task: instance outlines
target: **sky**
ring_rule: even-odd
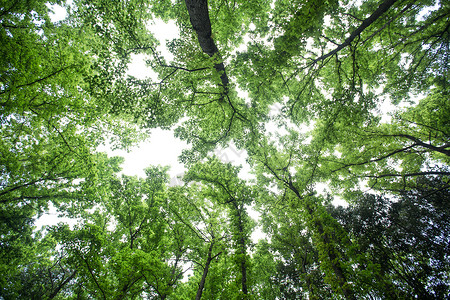
[[[189,147],[187,143],[174,137],[173,131],[167,130],[163,130],[158,128],[151,130],[151,137],[146,141],[141,143],[137,146],[132,148],[128,152],[123,150],[116,150],[112,151],[107,145],[99,147],[98,151],[105,152],[110,156],[122,156],[125,160],[122,166],[122,174],[130,176],[134,176],[145,177],[144,169],[150,166],[169,166],[170,185],[178,185],[182,184],[181,178],[186,169],[178,160],[183,150]],[[153,20],[147,27],[161,44],[155,49],[164,56],[166,60],[170,62],[173,58],[166,46],[166,42],[179,37],[179,31],[177,26],[173,20],[165,23],[161,20]],[[246,151],[237,149],[232,142],[227,149],[216,149],[214,153],[221,161],[231,163],[235,166],[242,166],[239,177],[246,180],[255,179],[254,175],[250,173],[250,167],[246,161],[247,155]],[[128,69],[128,74],[141,79],[150,78],[156,80],[158,75],[146,66],[145,60],[150,58],[143,54],[133,55]],[[40,228],[44,225],[54,225],[62,221],[66,222],[73,225],[76,221],[65,218],[59,218],[55,208],[51,208],[49,212],[35,222],[36,227]],[[51,9],[55,12],[51,17],[54,22],[65,18],[65,9],[55,4]],[[256,241],[263,235],[259,227],[255,231],[252,235],[253,240]],[[259,219],[259,213],[250,208],[248,210],[251,217],[255,219]],[[269,131],[278,131],[276,124],[269,125]],[[281,109],[275,106],[270,114],[276,114]],[[246,93],[238,90],[239,96],[246,98]],[[318,189],[321,193],[326,186],[319,186]]]
[[[121,150],[117,150],[113,151],[106,146],[99,147],[98,151],[106,152],[110,156],[122,156],[125,160],[122,166],[122,175],[145,177],[144,169],[152,165],[169,166],[170,185],[182,184],[180,178],[186,170],[184,166],[177,160],[183,150],[189,146],[186,143],[174,137],[173,131],[158,129],[152,129],[150,139],[133,148],[128,152]],[[165,57],[166,61],[171,61],[173,57],[166,48],[166,41],[179,37],[179,31],[177,26],[173,20],[165,23],[161,20],[153,20],[148,26],[149,29],[160,43],[156,50],[158,51]],[[242,165],[242,169],[239,175],[242,179],[254,179],[254,177],[250,172],[250,168],[246,161],[247,155],[245,150],[239,150],[232,144],[226,149],[217,149],[214,154],[225,162],[230,162],[236,166]],[[141,79],[147,78],[156,79],[156,75],[151,69],[147,67],[145,61],[148,57],[143,54],[133,55],[129,68],[128,74]],[[63,219],[58,219],[56,211],[53,208],[50,213],[36,222],[38,228],[44,224],[55,224]],[[55,13],[51,16],[53,21],[57,21],[65,18],[65,9],[57,5],[53,5],[52,9]],[[389,117],[387,113],[393,106],[386,100],[383,105],[383,115],[388,121]],[[326,185],[318,185],[316,190],[320,193],[327,189]],[[252,210],[251,214],[254,218],[258,218],[258,214]],[[240,96],[245,97],[245,92],[238,91]],[[276,113],[277,108],[275,107],[272,113]],[[338,204],[342,205],[344,204],[341,200]],[[272,129],[277,130],[274,125]]]
[[[186,143],[174,137],[173,131],[158,129],[152,129],[150,139],[133,148],[128,152],[121,150],[112,151],[107,148],[100,148],[99,151],[104,151],[111,155],[117,155],[125,158],[122,173],[126,175],[144,177],[144,168],[153,165],[170,166],[169,174],[171,178],[171,184],[179,183],[178,177],[182,175],[185,170],[184,166],[178,162],[178,156],[181,155],[182,150],[188,147]],[[166,41],[179,37],[179,31],[174,21],[166,23],[160,20],[155,20],[148,27],[155,37],[160,43],[156,50],[160,52],[168,62],[173,59],[166,46]],[[128,74],[137,78],[142,79],[148,78],[155,79],[157,75],[149,68],[146,65],[145,60],[149,58],[142,54],[138,55],[133,55],[129,68]]]
[[[117,155],[125,158],[122,174],[130,175],[145,176],[143,169],[148,166],[153,165],[170,166],[169,174],[171,178],[171,184],[181,184],[179,177],[186,171],[183,165],[179,163],[178,158],[181,154],[182,150],[188,148],[188,144],[174,137],[173,131],[158,129],[152,129],[149,141],[142,143],[137,147],[133,148],[129,153],[121,150],[111,151],[105,147],[98,150],[105,151],[111,155]],[[155,37],[160,43],[156,50],[160,52],[168,62],[174,59],[166,47],[166,41],[179,37],[179,31],[177,26],[173,20],[165,23],[161,20],[154,20],[148,27]],[[239,150],[232,144],[226,149],[217,149],[214,154],[225,162],[229,162],[236,166],[241,165],[245,165],[239,176],[244,179],[254,178],[249,173],[249,167],[245,160],[247,156],[244,150]],[[141,79],[149,78],[156,79],[156,75],[151,69],[146,66],[145,61],[148,57],[142,54],[132,56],[132,61],[129,66],[128,74]]]
[[[122,166],[122,174],[132,176],[145,177],[144,169],[150,166],[169,166],[170,185],[178,185],[182,184],[181,177],[186,170],[183,164],[177,161],[183,150],[190,146],[185,142],[180,140],[174,136],[173,131],[156,128],[151,130],[151,134],[149,139],[135,147],[131,148],[128,152],[124,150],[111,150],[108,145],[100,146],[97,150],[101,152],[105,152],[110,156],[122,156],[125,160]],[[179,37],[179,31],[174,21],[165,23],[161,20],[154,20],[148,26],[149,29],[160,43],[156,50],[158,51],[165,57],[166,61],[171,61],[173,57],[166,48],[166,41]],[[224,162],[229,162],[236,166],[242,165],[243,167],[239,175],[242,179],[252,179],[255,177],[250,173],[250,168],[246,161],[247,155],[245,151],[237,149],[232,143],[227,149],[216,149],[214,154]],[[128,74],[140,79],[149,78],[156,79],[156,75],[151,69],[146,66],[145,61],[148,57],[142,54],[137,55],[133,55],[129,67]],[[60,222],[66,222],[74,226],[77,221],[59,217],[55,208],[50,207],[50,211],[36,221],[35,225],[38,230],[44,225],[54,225]],[[66,15],[65,9],[57,5],[51,7],[54,13],[51,17],[54,22],[64,19]],[[258,213],[252,210],[250,212],[253,218],[258,218]],[[258,229],[254,235],[256,239],[262,233]]]
[[[156,128],[151,131],[151,138],[137,146],[133,148],[128,152],[121,150],[112,151],[108,146],[101,146],[96,150],[108,153],[108,156],[122,156],[125,160],[122,166],[122,174],[133,176],[145,177],[144,169],[152,165],[170,166],[169,172],[171,185],[177,184],[181,184],[180,177],[185,170],[184,166],[177,160],[183,149],[189,147],[186,143],[175,138],[172,131],[164,130]],[[178,37],[179,33],[178,29],[174,22],[170,22],[166,24],[160,20],[156,20],[149,24],[149,29],[162,44],[156,48],[170,61],[171,57],[165,45],[165,41]],[[128,74],[138,78],[155,77],[156,75],[152,70],[146,67],[144,55],[133,55]],[[62,221],[72,224],[76,223],[66,218],[59,218],[56,209],[51,206],[49,212],[37,220],[35,224],[37,229],[41,228],[44,225],[54,225]],[[54,12],[51,16],[53,23],[66,18],[66,12],[63,7],[56,5],[52,5],[51,8]]]

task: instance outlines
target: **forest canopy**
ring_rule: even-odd
[[[0,0],[0,299],[444,299],[450,297],[450,115],[449,82],[450,2],[434,0],[369,0],[365,1],[305,0],[209,0],[72,0]],[[178,157],[187,169],[179,185],[170,184],[169,166],[146,166],[144,178],[121,174],[122,158],[98,151],[100,145],[127,150],[151,138],[151,131],[156,128],[168,130],[190,146]],[[246,155],[252,179],[241,177],[241,168],[214,155],[216,150],[232,146]],[[157,39],[148,26],[156,19],[177,24],[179,37],[165,41]],[[135,56],[145,57],[145,64],[153,74],[141,79],[129,74],[130,63]],[[67,221],[37,229],[35,223],[53,207]],[[66,17],[58,21],[52,20],[52,8],[65,8]],[[158,51],[158,46],[166,41],[170,57]],[[257,240],[251,236],[259,227],[264,234]],[[255,210],[260,218],[250,217]]]

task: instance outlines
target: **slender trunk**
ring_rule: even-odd
[[[241,272],[241,280],[242,290],[243,294],[248,294],[247,279],[246,255],[246,245],[244,235],[244,230],[242,218],[242,211],[243,207],[240,207],[238,212],[239,216],[238,224],[239,236],[240,234],[239,242],[241,258],[240,264]]]
[[[244,239],[242,237],[241,242],[241,253],[242,257],[241,262],[241,269],[242,279],[241,277],[242,290],[243,294],[248,294],[247,281],[247,276],[246,259],[246,255]]]
[[[200,300],[202,295],[203,290],[205,285],[206,279],[209,269],[211,262],[213,259],[212,255],[213,243],[211,243],[209,248],[208,250],[208,254],[207,261],[206,261],[202,276],[197,292],[195,299],[196,300]]]
[[[54,291],[49,295],[48,299],[52,299],[56,297],[63,287],[74,278],[77,272],[76,269],[74,272],[61,283],[60,283]]]
[[[241,282],[242,284],[242,288],[243,294],[248,294],[247,283],[247,276],[246,272],[245,257],[241,262],[241,266],[242,278]]]

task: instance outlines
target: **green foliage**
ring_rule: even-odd
[[[416,187],[416,176],[431,175],[449,175],[445,167],[449,164],[448,139],[449,117],[447,113],[448,102],[447,91],[438,87],[433,89],[427,97],[419,101],[417,105],[399,111],[392,115],[391,123],[374,122],[362,128],[349,128],[345,131],[336,132],[335,138],[339,143],[328,148],[328,155],[319,160],[327,176],[336,187],[344,188],[349,200],[351,200],[351,190],[357,190],[355,184],[363,179],[368,180],[368,185],[379,190],[398,191]]]
[[[450,116],[448,59],[449,47],[449,5],[444,1],[256,1],[151,1],[147,0],[107,1],[65,1],[18,0],[0,2],[0,269],[0,299],[196,299],[249,299],[408,299],[412,298],[441,299],[449,296],[448,275],[448,214]],[[183,186],[169,187],[168,167],[147,167],[145,178],[119,175],[123,159],[96,152],[100,144],[126,149],[147,138],[151,128],[173,129],[176,136],[191,145],[179,158],[187,167]],[[172,61],[156,50],[159,44],[147,26],[157,18],[177,23],[180,37],[167,42]],[[242,168],[210,155],[215,150],[233,145],[245,154],[255,180],[240,179]],[[35,220],[47,214],[53,207],[58,215],[72,218],[73,223],[34,229]],[[142,56],[150,73],[144,79],[128,75],[131,60]],[[209,13],[198,29],[185,4]],[[52,23],[50,7],[56,4],[68,10],[66,19]],[[346,209],[330,205],[336,195],[351,203]],[[259,226],[266,236],[255,244],[251,237]],[[328,195],[318,195],[318,188],[326,183]],[[262,216],[256,221],[249,217],[255,208]],[[204,50],[206,42],[214,49],[212,54]],[[382,107],[390,102],[389,113]]]
[[[449,287],[445,282],[448,275],[448,240],[446,232],[448,232],[448,189],[444,189],[447,184],[438,177],[429,177],[420,180],[419,188],[403,193],[395,202],[384,197],[367,194],[360,195],[357,202],[347,208],[340,207],[333,212],[358,243],[361,256],[366,256],[366,260],[362,260],[358,267],[362,269],[371,269],[373,265],[378,265],[377,269],[366,276],[360,276],[360,288],[365,287],[368,293],[375,297],[408,299],[415,298],[441,299],[448,297]]]
[[[150,295],[157,294],[161,296],[170,294],[179,279],[179,265],[168,262],[174,258],[180,260],[178,242],[182,242],[181,236],[177,236],[174,232],[173,224],[167,220],[165,214],[161,209],[166,201],[167,168],[161,168],[153,167],[146,170],[148,176],[145,180],[126,176],[111,179],[107,194],[98,199],[97,206],[93,212],[86,211],[83,216],[84,222],[71,229],[66,225],[59,225],[51,228],[51,234],[61,245],[60,255],[66,258],[67,262],[72,268],[77,270],[76,280],[82,281],[89,294],[93,295],[97,298],[121,298],[126,297],[132,299],[139,297],[144,293]],[[78,293],[72,286],[66,288],[72,293]]]
[[[230,163],[226,164],[219,161],[215,156],[202,163],[198,163],[192,166],[183,179],[188,182],[195,181],[202,182],[205,186],[201,191],[216,204],[226,208],[229,220],[231,235],[233,254],[231,258],[234,265],[232,272],[236,286],[241,286],[236,292],[240,298],[244,299],[249,295],[250,285],[249,275],[251,268],[250,258],[248,252],[251,245],[250,236],[253,225],[251,220],[246,210],[246,205],[250,205],[253,201],[254,194],[252,189],[242,180],[238,178],[239,168],[233,167]],[[237,296],[230,296],[229,297],[234,298]]]

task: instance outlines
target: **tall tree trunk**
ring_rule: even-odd
[[[199,43],[204,53],[208,54],[211,58],[216,54],[217,59],[221,59],[219,51],[214,41],[211,36],[212,33],[211,28],[211,24],[209,16],[207,0],[185,0],[186,5],[190,18],[190,22],[197,34]],[[219,62],[214,65],[215,70],[221,74],[221,80],[225,95],[228,91],[229,80],[227,75],[225,69],[223,62]]]
[[[212,255],[212,251],[214,244],[215,243],[211,243],[209,248],[208,250],[208,254],[207,258],[203,272],[202,276],[197,292],[195,299],[196,300],[200,300],[202,295],[203,290],[206,282],[206,278],[208,273],[211,262],[213,259]]]
[[[241,244],[241,252],[242,258],[240,263],[241,267],[241,276],[242,276],[241,280],[242,290],[243,294],[248,294],[247,279],[247,272],[246,259],[245,242],[243,237],[242,237],[240,242]]]
[[[248,294],[247,279],[246,253],[246,246],[244,234],[244,228],[243,224],[242,215],[243,206],[239,207],[236,204],[235,207],[237,210],[239,218],[238,219],[238,226],[239,238],[238,242],[239,244],[241,257],[242,257],[240,261],[241,275],[241,280],[242,290],[243,294]]]

